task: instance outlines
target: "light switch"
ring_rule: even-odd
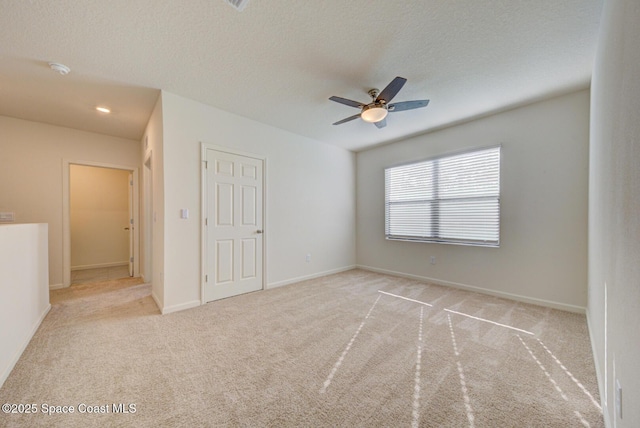
[[[15,217],[14,212],[0,212],[0,223],[4,223],[13,222],[15,221]]]
[[[181,219],[188,219],[189,217],[189,210],[187,209],[181,209]]]

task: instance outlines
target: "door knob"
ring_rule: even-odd
[[[257,230],[256,232],[257,234],[261,234],[264,232],[261,230]]]
[[[125,227],[124,230],[130,230],[129,227]]]

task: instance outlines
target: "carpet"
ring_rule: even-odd
[[[28,404],[32,414],[0,414],[0,427],[173,426],[206,427],[559,427],[604,426],[585,316],[357,269],[278,288],[242,295],[173,314],[161,316],[150,295],[150,286],[130,278],[52,291],[50,311],[0,391],[0,403]]]

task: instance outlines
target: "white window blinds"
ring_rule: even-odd
[[[499,246],[500,180],[500,147],[492,147],[385,169],[385,233],[387,239],[466,244],[471,245]]]

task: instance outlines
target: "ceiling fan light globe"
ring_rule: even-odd
[[[374,123],[378,122],[382,120],[387,116],[388,112],[386,108],[379,106],[374,106],[372,107],[365,108],[361,114],[361,118],[365,121],[370,123]]]

